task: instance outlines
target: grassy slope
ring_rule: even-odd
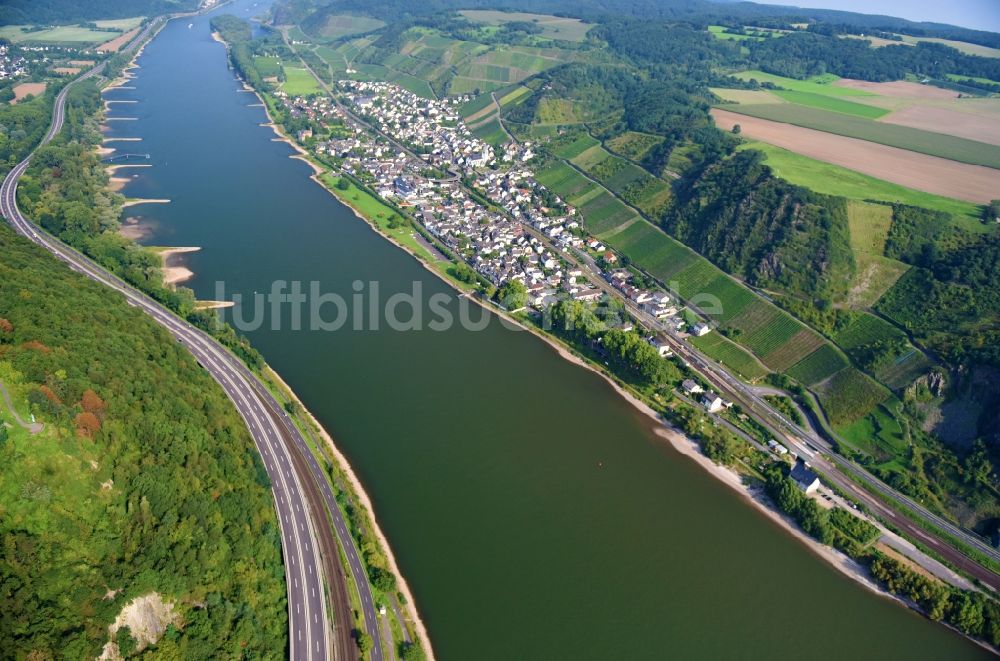
[[[871,177],[852,170],[813,159],[761,142],[751,142],[742,148],[751,148],[764,152],[767,156],[766,162],[778,176],[792,183],[803,186],[824,194],[840,196],[855,200],[873,200],[902,203],[945,212],[970,221],[967,226],[981,228],[981,208],[976,204],[935,195],[912,189]]]

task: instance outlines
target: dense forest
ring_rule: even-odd
[[[944,78],[949,73],[1000,80],[1000,59],[966,55],[948,46],[936,43],[922,42],[915,45],[891,45],[875,49],[865,40],[840,38],[835,34],[822,34],[815,32],[797,32],[778,39],[768,39],[751,43],[748,56],[751,67],[787,77],[801,78],[833,72],[839,76],[880,82],[903,79],[908,73],[927,78]]]
[[[59,86],[49,85],[45,93],[28,100],[12,105],[0,101],[0,175],[4,175],[19,162],[38,144],[48,127],[51,119],[51,111],[53,100],[59,90]]]
[[[199,4],[199,0],[47,0],[43,2],[36,0],[5,0],[0,6],[0,25],[15,24],[68,24],[103,19],[110,19],[140,16],[150,16],[164,13],[195,10]]]
[[[945,222],[937,212],[895,204],[886,247],[886,255],[914,266],[888,293],[879,304],[880,310],[900,323],[952,364],[988,364],[1000,369],[1000,233],[996,229],[982,233],[970,233]]]
[[[108,638],[107,629],[127,602],[153,590],[174,606],[180,622],[170,627],[155,649],[166,658],[277,658],[285,655],[286,607],[279,539],[267,478],[245,426],[221,390],[182,347],[149,318],[106,289],[78,275],[3,225],[0,237],[0,378],[18,402],[27,400],[30,412],[46,427],[35,436],[16,426],[0,448],[5,477],[0,482],[0,639],[5,640],[4,658],[95,658]]]
[[[846,207],[844,199],[819,195],[773,176],[759,152],[743,151],[730,158],[718,162],[696,179],[683,181],[675,189],[674,201],[663,221],[666,230],[729,272],[760,288],[780,290],[813,299],[818,304],[828,306],[845,295],[854,270],[853,256],[850,248]]]

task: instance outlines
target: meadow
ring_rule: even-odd
[[[313,75],[306,68],[284,65],[283,69],[285,77],[285,81],[281,84],[281,89],[290,95],[305,96],[322,92],[322,89]]]

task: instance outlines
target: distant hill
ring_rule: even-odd
[[[0,5],[0,25],[23,24],[62,24],[96,20],[155,15],[169,12],[194,10],[199,5],[198,0],[4,0]]]

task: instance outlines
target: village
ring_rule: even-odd
[[[4,43],[0,43],[0,81],[6,81],[15,79],[27,75],[28,71],[28,62],[22,55],[13,51],[12,47]]]
[[[619,257],[586,232],[575,210],[534,178],[532,168],[536,155],[530,143],[509,143],[500,151],[469,133],[458,112],[462,97],[439,100],[422,98],[389,82],[340,81],[337,86],[343,101],[355,113],[405,149],[368,130],[328,96],[292,97],[279,90],[275,94],[294,122],[307,126],[296,131],[296,138],[318,156],[364,184],[382,198],[395,203],[496,288],[514,280],[522,283],[527,294],[526,307],[543,314],[561,299],[596,305],[609,296],[579,267],[563,256],[570,252],[599,267],[600,276],[651,323],[681,333],[688,325],[681,305],[670,293],[636,280],[635,273],[619,264]],[[733,406],[712,391],[688,391],[708,411],[714,414]],[[664,359],[674,355],[669,346],[650,333],[648,340]],[[690,334],[701,336],[713,331],[706,322],[691,323]],[[621,325],[629,331],[634,326],[626,320]]]

